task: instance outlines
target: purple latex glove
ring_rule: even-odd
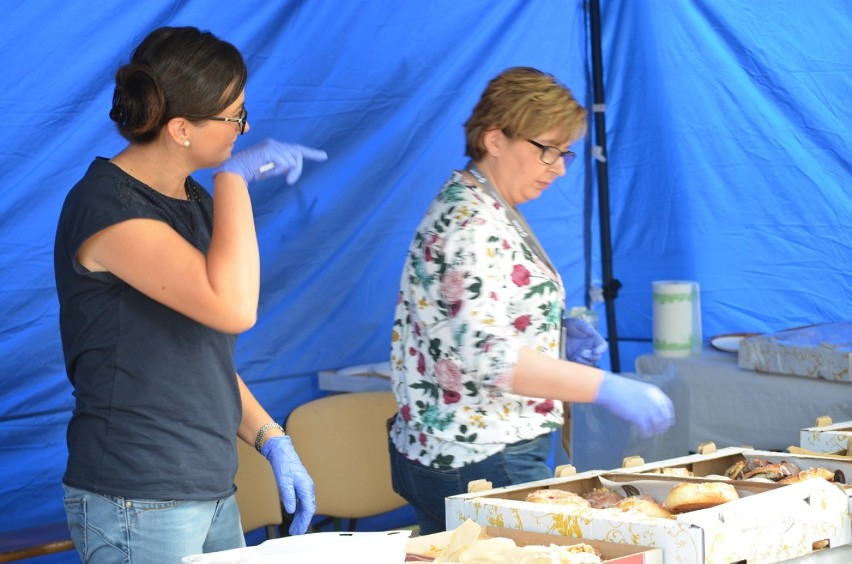
[[[316,509],[316,502],[314,484],[310,476],[300,460],[293,446],[289,436],[276,436],[268,439],[261,448],[261,452],[270,462],[286,512],[294,515],[289,531],[290,535],[304,534],[308,529]]]
[[[565,317],[563,324],[565,331],[565,338],[566,360],[591,365],[598,361],[608,349],[608,344],[598,332],[586,321],[580,318],[572,317]]]
[[[240,175],[249,184],[264,179],[286,174],[286,180],[289,185],[294,184],[302,174],[304,159],[321,162],[327,160],[327,155],[325,151],[294,144],[283,143],[272,139],[267,139],[260,143],[234,154],[213,171],[213,175],[225,171]]]
[[[636,425],[642,437],[649,437],[663,432],[673,425],[675,419],[673,405],[670,399],[661,389],[656,386],[627,378],[605,371],[604,376],[596,396],[594,403],[602,405],[616,415]]]

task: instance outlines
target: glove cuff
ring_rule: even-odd
[[[617,386],[616,381],[621,378],[621,377],[611,372],[604,370],[602,379],[594,400],[593,403],[606,405],[612,396],[613,386]]]

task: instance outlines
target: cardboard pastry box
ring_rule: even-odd
[[[740,368],[750,369],[761,372],[786,374],[817,378],[838,382],[852,382],[852,322],[839,322],[815,325],[746,338],[741,341],[738,353],[738,364]]]
[[[689,473],[692,477],[713,480],[724,479],[724,473],[731,466],[740,460],[749,460],[758,458],[770,463],[775,464],[786,461],[794,463],[802,470],[819,467],[828,469],[835,473],[834,481],[840,484],[852,485],[852,458],[844,456],[830,455],[822,455],[816,452],[805,452],[792,446],[797,452],[787,452],[765,451],[742,447],[729,447],[717,451],[712,449],[706,454],[697,454],[623,468],[618,472],[647,474],[652,475],[663,474],[671,469],[682,470]]]
[[[483,526],[507,528],[523,531],[661,548],[665,564],[690,564],[773,563],[808,554],[821,547],[849,544],[852,539],[848,494],[822,478],[788,485],[735,481],[731,481],[741,498],[715,507],[679,514],[673,519],[658,518],[616,509],[574,508],[566,506],[525,502],[527,495],[539,489],[558,488],[581,494],[614,482],[629,486],[640,494],[653,491],[657,499],[677,483],[702,479],[636,473],[595,471],[559,478],[449,497],[446,501],[448,528],[454,528],[469,518]],[[710,456],[718,468],[727,463],[726,457],[744,456],[739,452],[718,452]],[[698,460],[694,459],[686,464],[694,465]]]
[[[800,446],[804,449],[814,452],[852,456],[852,421],[848,421],[832,424],[830,418],[824,417],[817,420],[817,426],[802,429],[800,433]]]

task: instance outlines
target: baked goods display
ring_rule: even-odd
[[[823,467],[816,467],[803,470],[793,462],[783,461],[776,463],[771,463],[761,458],[755,458],[739,460],[730,466],[725,472],[725,476],[733,480],[750,480],[769,481],[784,484],[794,483],[807,479],[820,477],[830,481],[846,482],[842,472],[835,472]]]
[[[812,478],[818,478],[846,483],[842,473],[819,467],[803,469],[793,462],[776,458],[743,457],[725,470],[724,475],[708,475],[706,481],[697,481],[691,468],[675,466],[657,469],[643,473],[669,477],[667,481],[660,478],[659,485],[642,487],[639,482],[622,481],[601,478],[600,485],[579,495],[557,488],[536,490],[527,496],[527,501],[611,510],[639,512],[649,517],[673,519],[679,514],[714,507],[740,498],[738,490],[726,480],[771,482],[782,484],[789,484]],[[639,495],[640,492],[653,494],[657,499],[648,495]],[[683,481],[670,479],[680,477],[689,479]],[[673,484],[670,488],[665,482]]]
[[[705,482],[685,483],[674,485],[663,503],[649,495],[634,495],[622,496],[615,491],[605,487],[596,488],[581,495],[555,488],[537,490],[527,495],[525,501],[536,503],[567,505],[577,508],[612,509],[639,512],[649,517],[675,519],[675,514],[714,506],[740,498],[737,492],[730,484],[723,482]]]
[[[537,490],[527,495],[525,499],[527,502],[552,504],[569,505],[580,507],[590,507],[590,502],[579,495],[575,493],[555,488],[550,489],[543,489]]]
[[[680,513],[712,507],[738,499],[739,495],[736,490],[731,484],[723,482],[712,482],[690,483],[684,482],[673,487],[662,504],[673,513]]]

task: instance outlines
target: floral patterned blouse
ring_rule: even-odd
[[[562,402],[511,394],[512,375],[521,346],[558,358],[564,297],[562,279],[534,254],[507,218],[502,205],[477,184],[472,184],[456,171],[437,196],[418,227],[407,253],[393,326],[391,353],[392,385],[400,411],[391,430],[391,439],[398,450],[410,459],[438,469],[458,468],[484,459],[502,450],[506,445],[554,431],[562,425]]]

